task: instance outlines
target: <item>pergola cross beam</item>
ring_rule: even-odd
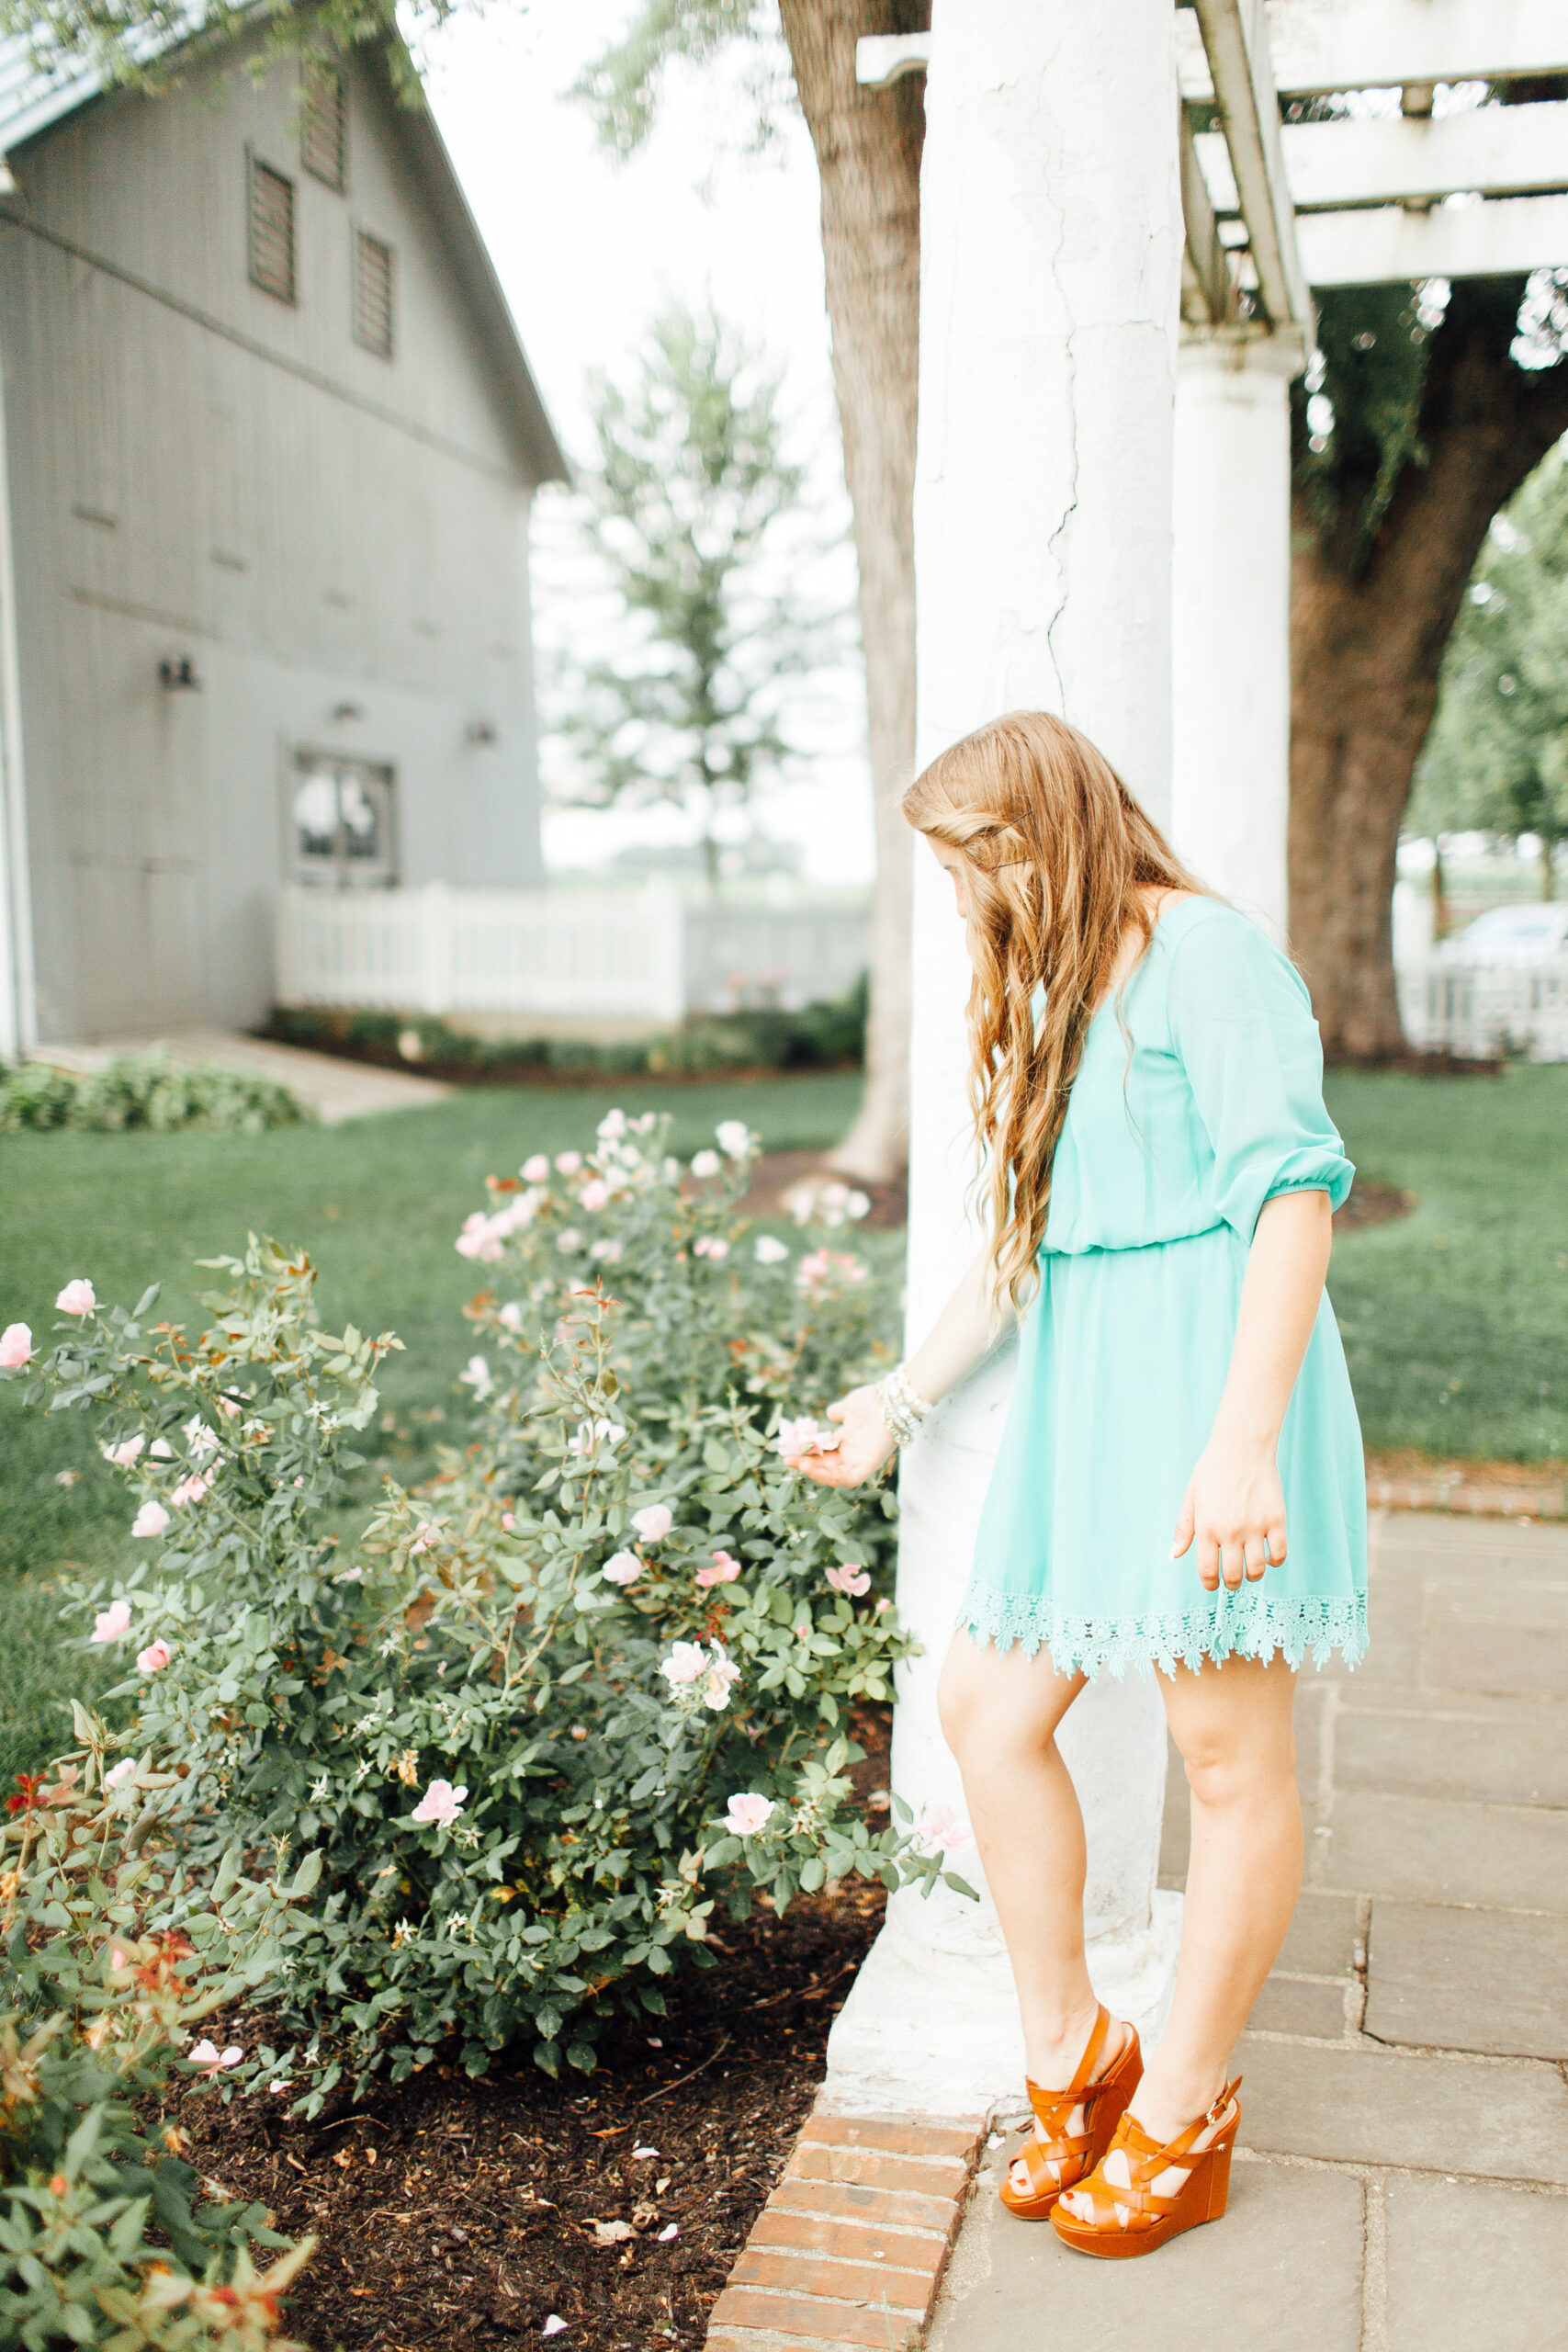
[[[1568,72],[1568,16],[1560,0],[1267,0],[1264,13],[1276,87],[1285,98],[1307,97],[1358,88],[1506,79]],[[1204,41],[1190,7],[1177,12],[1178,59],[1183,97],[1190,101],[1212,100],[1217,96]]]
[[[1407,200],[1433,200],[1459,192],[1513,197],[1568,191],[1568,103],[1544,102],[1511,107],[1483,107],[1441,119],[1408,117],[1282,125],[1280,137],[1285,168],[1296,215]],[[1213,211],[1223,219],[1242,211],[1226,141],[1217,132],[1197,134],[1197,150]]]

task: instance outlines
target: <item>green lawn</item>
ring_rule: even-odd
[[[718,1118],[744,1116],[773,1150],[826,1146],[848,1127],[859,1093],[858,1075],[835,1074],[760,1082],[665,1086],[639,1080],[591,1090],[469,1090],[431,1108],[325,1128],[282,1128],[262,1136],[54,1133],[0,1136],[0,1322],[27,1321],[39,1347],[51,1343],[54,1296],[69,1277],[90,1275],[101,1303],[132,1306],[149,1282],[165,1283],[158,1312],[179,1321],[201,1317],[195,1295],[219,1278],[197,1272],[192,1261],[243,1248],[248,1227],[307,1248],[321,1272],[318,1295],[325,1322],[398,1331],[408,1351],[389,1360],[380,1386],[394,1429],[377,1433],[395,1476],[418,1476],[436,1439],[461,1433],[468,1398],[454,1378],[472,1349],[460,1309],[486,1278],[452,1247],[465,1214],[485,1204],[485,1174],[513,1172],[529,1152],[585,1146],[607,1107],[671,1112],[674,1147],[686,1153],[710,1141]],[[96,1454],[88,1416],[23,1410],[21,1382],[0,1384],[0,1587],[6,1616],[0,1644],[0,1788],[58,1748],[70,1725],[59,1704],[69,1691],[85,1694],[96,1660],[59,1649],[58,1580],[73,1569],[97,1570],[126,1557],[126,1490]]]
[[[0,1137],[0,1323],[25,1319],[47,1343],[55,1293],[70,1276],[90,1274],[102,1300],[132,1302],[150,1280],[165,1281],[164,1311],[179,1319],[196,1316],[194,1259],[238,1247],[252,1226],[308,1248],[321,1268],[323,1317],[400,1332],[409,1350],[387,1366],[383,1397],[395,1426],[378,1434],[396,1475],[417,1476],[435,1439],[461,1432],[466,1401],[454,1378],[469,1351],[460,1307],[483,1278],[451,1246],[464,1214],[482,1203],[485,1173],[513,1170],[529,1151],[583,1145],[606,1106],[670,1109],[682,1151],[706,1142],[718,1117],[745,1115],[773,1149],[824,1145],[848,1125],[859,1081],[833,1076],[666,1088],[649,1080],[586,1091],[469,1091],[431,1109],[326,1129],[282,1129],[262,1136],[59,1134]],[[1330,1281],[1371,1447],[1517,1459],[1568,1455],[1568,1067],[1515,1068],[1500,1079],[1429,1080],[1362,1073],[1334,1073],[1328,1099],[1361,1174],[1416,1193],[1416,1210],[1403,1221],[1340,1238]],[[20,1383],[0,1386],[0,1585],[6,1611],[0,1696],[0,1781],[47,1756],[65,1727],[58,1701],[86,1687],[92,1662],[57,1650],[58,1578],[71,1568],[106,1567],[125,1555],[125,1492],[96,1455],[86,1418],[22,1412]]]
[[[1515,1460],[1568,1456],[1568,1065],[1512,1066],[1499,1078],[1431,1080],[1369,1072],[1331,1072],[1326,1099],[1360,1174],[1413,1192],[1417,1204],[1410,1216],[1337,1239],[1330,1282],[1369,1448]]]

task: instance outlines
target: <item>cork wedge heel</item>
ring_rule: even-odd
[[[1130,2114],[1123,2113],[1114,2137],[1080,2192],[1092,2199],[1092,2220],[1083,2220],[1058,2208],[1051,2215],[1057,2235],[1071,2248],[1099,2258],[1128,2258],[1152,2252],[1177,2234],[1222,2217],[1226,2209],[1232,2153],[1240,2118],[1238,2076],[1216,2099],[1211,2109],[1164,2146],[1151,2140]],[[1130,2185],[1122,2187],[1106,2178],[1105,2165],[1118,2149],[1125,2155]],[[1165,2171],[1183,2169],[1186,2178],[1175,2195],[1156,2195],[1152,2185]],[[1217,2123],[1221,2127],[1213,2141],[1194,2156],[1190,2152],[1202,2132]]]

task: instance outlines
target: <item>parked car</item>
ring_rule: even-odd
[[[1493,909],[1442,943],[1439,953],[1443,960],[1455,963],[1506,965],[1532,964],[1568,955],[1568,902],[1508,905]]]

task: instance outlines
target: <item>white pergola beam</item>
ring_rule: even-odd
[[[931,37],[930,31],[904,35],[859,37],[856,46],[856,79],[863,87],[876,89],[886,88],[907,74],[926,70],[931,51]]]
[[[1568,72],[1568,10],[1560,0],[1268,0],[1265,12],[1276,87],[1285,97],[1303,97],[1354,88],[1486,79]],[[1183,5],[1178,11],[1178,54],[1182,93],[1187,99],[1213,99],[1215,91],[1193,9]]]
[[[1515,107],[1488,107],[1440,119],[1410,117],[1281,126],[1281,142],[1288,180],[1297,213],[1443,197],[1459,191],[1510,196],[1568,191],[1568,103],[1539,103]],[[1199,133],[1195,142],[1214,211],[1223,219],[1241,211],[1228,151],[1221,133]]]
[[[1261,0],[1195,0],[1194,13],[1207,57],[1236,190],[1238,209],[1246,221],[1259,295],[1269,319],[1277,329],[1298,329],[1308,346],[1316,339],[1311,295],[1296,246],[1292,204],[1280,145],[1279,108]]]
[[[1230,321],[1236,308],[1238,280],[1222,239],[1188,111],[1179,104],[1179,155],[1184,232],[1181,307],[1184,322],[1196,326],[1216,326]],[[1224,168],[1230,172],[1227,151]]]
[[[1300,249],[1311,285],[1318,288],[1441,277],[1455,278],[1506,275],[1568,266],[1568,194],[1490,200],[1465,207],[1443,207],[1425,214],[1391,207],[1309,214],[1297,222]]]

